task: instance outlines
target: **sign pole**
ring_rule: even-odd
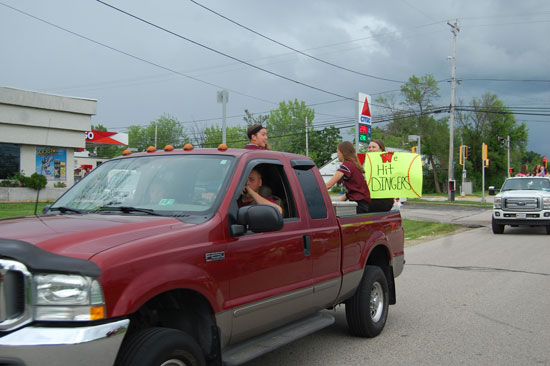
[[[482,143],[482,195],[481,202],[485,202],[485,167],[487,156],[486,157],[485,143]]]
[[[361,104],[362,104],[360,99],[361,97],[361,93],[357,92],[357,97],[358,105],[356,109],[356,122],[355,135],[356,149],[356,153],[359,153],[360,144],[359,141],[360,118],[361,114]]]

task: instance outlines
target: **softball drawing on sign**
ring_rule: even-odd
[[[419,154],[399,152],[372,152],[366,154],[364,164],[365,175],[370,192],[371,198],[422,197],[422,167],[421,158]]]

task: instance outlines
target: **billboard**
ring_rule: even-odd
[[[41,146],[36,146],[36,172],[45,176],[46,176],[47,180],[53,180],[58,181],[67,179],[66,175],[67,159],[67,150],[64,148]]]

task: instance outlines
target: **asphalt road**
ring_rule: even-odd
[[[406,204],[401,207],[401,213],[403,218],[416,220],[431,221],[446,223],[453,223],[472,227],[487,226],[491,225],[492,210],[489,208],[465,206],[439,205],[431,206],[427,204]]]
[[[296,365],[513,365],[550,365],[550,236],[545,234],[544,228],[507,228],[504,235],[494,235],[489,227],[480,227],[422,243],[405,249],[406,263],[404,273],[396,279],[397,293],[397,304],[390,307],[388,321],[382,334],[373,339],[354,338],[348,334],[343,305],[332,312],[337,319],[334,325],[247,363],[247,366]]]

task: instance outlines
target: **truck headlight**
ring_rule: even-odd
[[[35,320],[70,321],[85,321],[103,319],[105,315],[105,307],[103,294],[101,286],[97,280],[90,277],[77,275],[55,274],[39,274],[34,276],[35,290]]]
[[[499,197],[495,197],[494,202],[494,209],[500,209],[502,207],[501,204],[502,199]]]
[[[550,197],[546,197],[544,198],[543,199],[543,209],[550,209]]]

